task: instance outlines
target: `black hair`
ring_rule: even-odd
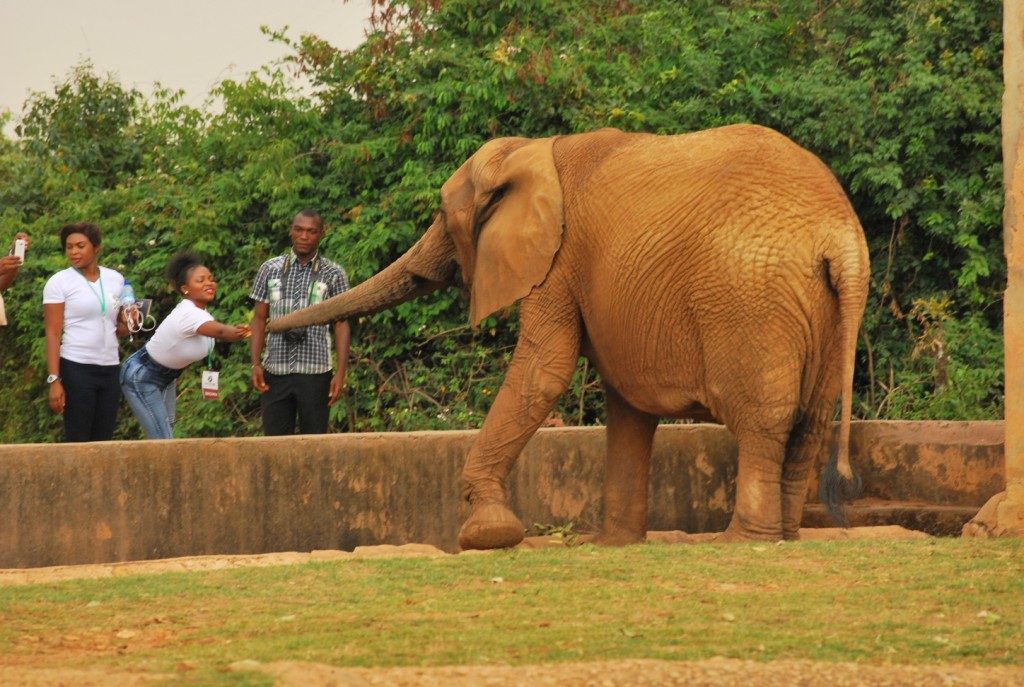
[[[62,249],[66,248],[67,238],[72,234],[78,233],[83,234],[87,238],[94,248],[98,248],[101,244],[102,240],[100,228],[96,224],[87,222],[65,224],[60,230],[59,234]]]
[[[308,208],[304,208],[297,213],[296,216],[301,216],[311,218],[315,220],[319,225],[322,231],[324,227],[324,222],[320,214],[315,210]]]
[[[176,254],[171,258],[165,271],[165,276],[167,280],[173,287],[175,291],[179,291],[185,284],[191,271],[197,267],[203,266],[204,262],[202,258],[195,253],[187,252],[181,252]]]

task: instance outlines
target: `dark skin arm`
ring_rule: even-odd
[[[3,256],[0,260],[0,291],[6,290],[15,279],[21,264],[20,259],[14,256]]]
[[[127,314],[123,308],[118,315],[115,331],[117,337],[122,338],[130,335],[130,331],[127,322]]]
[[[252,372],[251,378],[253,386],[261,393],[265,393],[269,388],[265,381],[261,360],[265,339],[266,324],[269,318],[269,303],[263,302],[256,302],[253,317],[250,323],[251,337],[250,341]]]
[[[234,326],[221,323],[214,321],[206,322],[198,327],[196,331],[201,335],[228,342],[237,342],[249,336],[251,326],[247,325]]]
[[[64,310],[64,303],[43,304],[44,321],[46,360],[48,374],[58,375],[60,370],[59,361],[61,337],[63,328]],[[65,405],[65,391],[61,381],[58,380],[49,385],[48,400],[51,409],[57,413],[63,413]]]
[[[335,345],[337,362],[337,371],[331,381],[329,393],[328,406],[333,405],[341,395],[345,387],[345,383],[351,336],[349,323],[346,321],[334,322]]]
[[[5,291],[17,277],[18,271],[22,263],[20,258],[10,255],[0,258],[0,292]],[[27,249],[30,244],[29,236],[23,232],[17,232],[15,236],[15,240],[20,239],[25,241]],[[15,245],[12,241],[12,250]]]

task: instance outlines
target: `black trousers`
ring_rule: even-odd
[[[275,375],[265,372],[264,379],[269,387],[268,391],[261,395],[261,409],[264,434],[268,436],[290,435],[295,433],[297,417],[300,434],[327,434],[329,413],[328,400],[332,373]]]
[[[72,442],[105,441],[112,439],[116,426],[118,408],[122,397],[119,379],[120,365],[109,366],[79,363],[61,358],[59,364],[60,375],[65,392],[65,409],[63,414],[65,441]]]

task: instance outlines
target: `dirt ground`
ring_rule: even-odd
[[[260,671],[273,676],[276,687],[361,687],[386,685],[392,687],[679,687],[715,686],[720,687],[974,687],[1024,685],[1024,668],[980,668],[954,665],[922,666],[827,664],[808,661],[778,661],[767,663],[714,657],[706,661],[684,662],[636,660],[551,665],[365,669],[340,668],[321,664],[297,662],[259,663],[251,660],[231,665],[231,671]],[[146,675],[127,673],[104,673],[55,668],[25,670],[0,667],[0,684],[12,687],[139,687],[175,683],[182,674]]]
[[[539,687],[570,685],[583,687],[714,686],[732,687],[771,686],[834,687],[874,686],[925,687],[970,687],[1024,685],[1024,667],[983,667],[943,664],[925,666],[840,664],[784,659],[768,663],[718,657],[703,661],[685,662],[638,660],[517,666],[451,666],[427,668],[343,668],[316,663],[240,661],[228,667],[235,672],[257,671],[271,676],[278,687],[355,687],[385,685],[399,687]],[[296,564],[313,560],[405,556],[448,556],[430,545],[409,544],[402,546],[359,547],[355,552],[327,551],[295,552],[234,556],[203,556],[162,560],[30,569],[0,569],[0,587],[77,579],[112,577],[178,571],[202,571],[240,567]],[[183,663],[174,674],[117,673],[68,669],[55,665],[34,668],[5,666],[0,656],[0,685],[11,687],[130,687],[175,683],[195,667]],[[894,527],[818,530],[802,533],[804,539],[867,538],[928,538],[924,534]],[[676,542],[693,542],[707,539],[676,532],[650,533],[649,539]],[[536,536],[522,545],[533,548],[563,545],[561,541]]]

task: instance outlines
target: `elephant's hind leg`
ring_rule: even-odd
[[[603,492],[603,520],[600,532],[593,543],[617,546],[643,541],[646,535],[651,448],[658,418],[634,409],[613,389],[605,384],[607,411],[607,450]]]
[[[784,439],[769,435],[738,432],[736,437],[739,455],[736,490],[736,504],[729,527],[715,541],[777,541],[782,539],[781,477],[785,446]]]
[[[799,531],[808,489],[809,478],[816,461],[827,443],[829,424],[827,415],[819,413],[804,418],[795,425],[788,443],[782,475],[782,515],[783,539],[794,540],[799,538]]]

